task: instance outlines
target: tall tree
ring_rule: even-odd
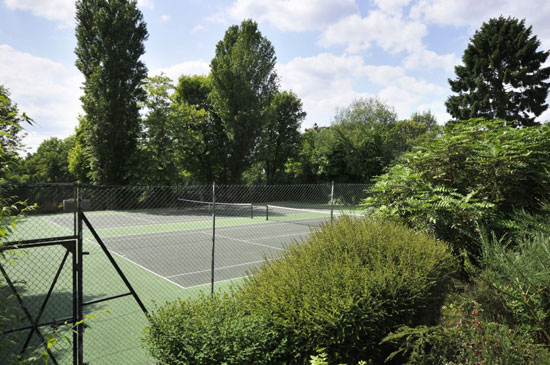
[[[518,125],[528,126],[536,124],[535,119],[549,107],[545,102],[550,84],[547,80],[550,78],[550,67],[541,67],[549,55],[550,51],[537,51],[540,43],[536,36],[532,36],[532,26],[526,27],[524,20],[501,17],[485,22],[471,39],[462,59],[463,64],[455,67],[457,80],[449,80],[452,91],[458,94],[449,97],[446,103],[448,112],[456,119],[463,120],[475,117],[484,117],[490,119],[503,119]]]
[[[288,159],[296,156],[299,148],[301,139],[300,130],[301,123],[307,114],[302,109],[302,102],[294,93],[286,91],[276,93],[267,111],[267,124],[263,131],[260,144],[260,161],[262,162],[267,184],[272,184],[278,182],[279,176],[283,170]]]
[[[250,166],[257,148],[258,142],[265,120],[265,110],[277,90],[278,84],[275,68],[276,59],[274,48],[269,40],[262,36],[255,22],[251,20],[244,20],[240,26],[235,25],[228,28],[223,39],[216,46],[215,56],[211,62],[212,91],[210,96],[215,113],[220,117],[227,136],[229,178],[230,182],[240,182],[244,171]]]
[[[173,121],[172,110],[172,99],[171,94],[174,87],[170,78],[163,74],[149,78],[145,86],[147,96],[144,105],[146,109],[146,114],[143,120],[144,130],[141,146],[143,157],[140,162],[143,168],[139,177],[143,183],[161,185],[171,185],[176,183],[178,173],[178,169],[176,165],[174,153],[174,138],[172,125]]]
[[[24,113],[20,113],[17,105],[11,99],[8,90],[2,85],[0,85],[0,181],[4,179],[12,166],[18,159],[18,154],[21,150],[23,146],[22,141],[23,133],[22,125],[26,123],[30,124],[33,121]]]
[[[179,79],[174,96],[174,106],[173,111],[176,117],[174,129],[177,133],[177,149],[179,161],[194,182],[227,182],[227,138],[223,124],[213,108],[209,96],[212,89],[210,76],[193,75],[193,76],[182,75]]]
[[[137,146],[137,140],[140,130],[138,102],[144,99],[143,83],[148,71],[140,58],[145,51],[143,42],[148,38],[146,25],[135,1],[129,0],[76,0],[76,15],[77,25],[76,29],[77,45],[75,52],[77,57],[76,66],[85,76],[82,100],[86,123],[82,125],[83,143],[89,146],[91,163],[90,177],[94,182],[119,184],[127,182],[131,169]],[[84,150],[87,146],[78,146],[74,148]]]

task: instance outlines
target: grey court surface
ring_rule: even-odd
[[[119,212],[90,212],[87,216],[111,252],[182,288],[191,288],[209,284],[211,280],[212,250],[213,245],[211,219],[204,215],[182,215],[163,213],[117,211]],[[214,280],[220,282],[244,277],[267,260],[277,259],[289,244],[300,241],[308,236],[323,219],[316,219],[310,222],[276,220],[276,214],[274,220],[266,221],[264,216],[258,216],[253,219],[242,217],[218,217],[216,220],[214,260],[215,265]],[[50,221],[69,230],[74,225],[74,216],[51,216]],[[92,236],[85,231],[86,242],[95,242]]]

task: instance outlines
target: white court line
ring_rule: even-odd
[[[262,244],[247,240],[239,239],[227,236],[216,234],[216,237],[219,237],[228,239],[236,241],[250,244],[264,247],[286,251],[286,250],[281,248],[268,245]]]
[[[184,234],[193,235],[197,233],[209,233],[213,230],[210,226],[205,228],[193,228],[160,233],[153,232],[143,233],[134,233],[136,234],[122,232],[122,234],[105,237],[105,238],[122,239],[130,238],[134,236],[140,236],[150,234],[155,234],[155,237],[159,237],[177,234],[179,235]],[[298,225],[285,222],[277,221],[265,221],[265,223],[240,225],[233,227],[224,227],[216,228],[216,232],[217,231],[244,230],[248,228],[271,226],[279,225],[282,223],[287,224],[291,224],[294,228]],[[135,226],[116,226],[114,227],[109,227],[99,228],[99,229],[122,228],[124,229],[127,228],[129,229]],[[177,223],[183,223],[181,222],[174,222]],[[302,232],[305,233],[310,233],[308,232]]]
[[[136,236],[154,235],[150,238],[179,236],[184,235],[195,236],[198,234],[211,234],[212,228],[205,228],[203,229],[197,229],[185,230],[166,232],[151,232],[136,234],[125,234],[114,236],[108,236],[104,238],[107,239],[111,242],[115,243],[121,241],[130,240],[134,240]],[[223,232],[233,230],[242,230],[246,231],[248,229],[246,228],[263,227],[262,225],[248,225],[244,226],[234,227],[225,228],[216,228],[216,232],[222,231]],[[304,232],[306,231],[289,234],[273,236],[269,236],[258,238],[256,239],[266,239],[283,237],[297,235],[307,235],[311,232]]]
[[[217,268],[213,269],[216,270],[221,270],[231,268],[248,265],[252,264],[261,263],[265,262],[265,260],[261,260],[259,261],[251,262],[240,264],[231,265]],[[166,278],[169,278],[183,276],[191,275],[208,272],[211,272],[211,269],[205,269],[207,270],[202,270],[193,272],[189,272],[180,274],[166,276]],[[267,261],[274,260],[276,259],[267,259]]]
[[[163,276],[139,264],[123,255],[118,253],[110,248],[108,248],[109,251],[146,271],[175,285],[182,289],[189,289],[207,285],[210,285],[210,283],[195,285],[196,286],[185,287],[169,279],[169,278],[174,277],[204,272],[210,272],[211,269],[189,273],[186,273],[177,275]],[[217,234],[216,236],[219,237],[269,248],[285,251],[287,250],[281,248],[254,242]],[[180,231],[168,232],[164,234],[164,236],[178,234],[186,234],[199,233],[208,234],[211,229],[203,229],[208,231],[205,232],[197,230],[190,232]],[[262,237],[258,239],[266,239],[306,234],[305,232],[292,234],[275,236]],[[228,230],[243,229],[243,227],[255,227],[258,225],[249,225],[237,227],[232,227],[224,229],[222,228],[219,230]],[[256,262],[252,262],[243,264],[229,266],[215,269],[215,270],[246,265],[256,263],[263,262],[265,261],[260,261]],[[244,278],[245,276],[241,277],[214,282],[217,283]],[[87,241],[98,246],[98,243],[86,237]],[[54,222],[52,222],[68,232],[71,232],[64,227]],[[271,225],[284,222],[270,223]],[[159,234],[154,237],[163,237]],[[261,228],[261,225],[257,226]],[[125,238],[127,236],[121,236]]]
[[[53,224],[57,226],[70,233],[74,234],[76,233],[72,231],[63,226],[56,222],[48,218],[47,219],[48,221]]]
[[[283,235],[271,236],[264,237],[260,238],[256,238],[256,240],[261,240],[277,238],[288,237],[292,236],[301,235],[310,234],[308,233],[302,232],[304,233],[295,233]]]
[[[214,284],[230,281],[235,280],[243,279],[249,277],[247,276],[240,276],[242,277],[233,278],[217,281],[214,282]],[[185,289],[191,289],[209,285],[211,285],[211,283],[206,283],[204,284],[200,284],[187,287],[182,287]]]
[[[121,215],[128,218],[133,219],[141,220],[142,221],[155,224],[159,224],[159,222],[154,221],[147,219],[139,217],[135,217],[126,213],[118,213]],[[141,213],[137,213],[135,214],[139,214]]]
[[[121,254],[120,254],[109,248],[107,248],[110,252],[124,259],[137,266],[150,273],[154,274],[154,275],[163,279],[181,288],[182,289],[186,289],[186,287],[184,287],[165,277],[135,262]],[[94,244],[97,246],[102,247],[94,240],[92,240],[88,238],[85,238],[85,240],[92,244]],[[69,230],[65,228],[54,222],[51,222],[55,224],[56,224],[65,230],[69,232],[71,232]]]

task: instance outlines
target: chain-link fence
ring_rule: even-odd
[[[80,300],[85,327],[82,344],[84,361],[93,364],[155,363],[142,349],[140,342],[147,320],[140,306],[141,301],[149,310],[178,298],[196,296],[200,291],[222,290],[239,281],[267,260],[276,260],[288,245],[307,237],[313,229],[336,218],[341,214],[361,214],[358,205],[366,196],[366,184],[267,185],[244,186],[234,185],[144,187],[128,186],[61,185],[18,186],[3,190],[3,194],[16,197],[38,206],[18,224],[18,230],[10,235],[8,241],[26,242],[60,237],[81,239],[82,296]],[[73,247],[66,243],[35,248],[27,246],[18,248],[18,257],[9,263],[6,255],[0,265],[7,269],[0,290],[8,290],[7,277],[15,283],[26,307],[33,307],[31,319],[44,322],[43,339],[36,335],[27,353],[45,351],[39,344],[50,336],[58,338],[51,351],[59,363],[73,363],[71,336],[64,335],[56,329],[65,317],[73,317],[73,298],[76,277],[72,269]],[[16,316],[20,322],[25,319],[24,313],[0,314],[1,343],[6,343]],[[12,345],[0,347],[0,363],[22,349],[21,341],[26,341],[27,334],[9,338]],[[57,276],[58,285],[51,289],[46,277]],[[3,250],[13,256],[16,250]],[[14,299],[10,306],[20,308]],[[63,269],[57,269],[65,259]],[[77,215],[77,207],[83,212]]]

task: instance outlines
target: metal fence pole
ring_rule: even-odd
[[[82,185],[77,182],[77,212],[78,216],[77,233],[77,276],[77,326],[76,330],[77,334],[78,358],[77,362],[79,365],[84,363],[83,358],[83,335],[84,331],[83,314],[83,244],[82,217],[82,213],[83,209],[82,204]]]
[[[216,212],[216,208],[215,210],[216,203],[215,186],[215,182],[213,182],[212,187],[212,241],[211,264],[211,292],[213,295],[214,291],[215,268],[215,232]]]
[[[331,186],[331,205],[330,220],[331,226],[333,222],[334,200],[334,181],[332,181]]]

